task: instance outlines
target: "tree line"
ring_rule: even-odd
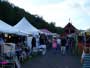
[[[0,0],[0,19],[7,23],[7,24],[12,25],[12,26],[16,24],[24,17],[26,17],[29,22],[34,26],[39,29],[45,28],[52,32],[60,34],[63,32],[63,28],[59,27],[57,27],[55,26],[55,22],[50,22],[50,23],[46,21],[41,17],[37,15],[34,15],[28,12],[23,9],[16,6],[8,2],[5,1],[1,2]]]

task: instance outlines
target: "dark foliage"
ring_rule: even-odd
[[[28,12],[27,12],[23,9],[13,5],[13,4],[8,3],[10,2],[1,2],[0,0],[0,19],[9,24],[13,26],[14,25],[18,23],[23,17],[26,17],[30,23],[36,27],[36,28],[40,29],[45,28],[52,32],[61,34],[63,32],[63,28],[59,27],[56,27],[54,22],[49,23],[45,21],[42,17],[40,17],[37,15],[33,15]]]

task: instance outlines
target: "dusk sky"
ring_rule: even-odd
[[[44,17],[42,18],[48,22],[55,22],[56,24],[56,26],[64,27],[68,22],[70,17],[71,21],[70,19],[71,22],[76,28],[81,29],[86,29],[90,28],[90,0],[7,0],[12,3],[16,6],[20,6],[19,7],[24,9],[32,14],[36,14],[42,17]]]

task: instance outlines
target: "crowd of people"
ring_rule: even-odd
[[[22,40],[21,38],[21,41],[17,40],[17,43],[15,42],[16,44],[15,48],[15,52],[17,57],[19,61],[21,61],[26,58],[33,54],[34,53],[36,52],[33,52],[35,49],[37,54],[42,53],[40,54],[45,55],[47,52],[47,50],[52,49],[53,49],[53,53],[55,54],[59,53],[57,54],[65,55],[70,54],[71,55],[75,55],[76,54],[75,50],[76,44],[75,46],[76,42],[76,39],[73,37],[55,37],[57,36],[53,37],[51,38],[53,39],[49,39],[46,35],[42,34],[38,37],[32,37],[31,45],[32,45],[31,49],[27,46],[25,46],[25,41],[24,43],[25,39]],[[83,47],[83,52],[81,57],[81,61],[83,68],[90,68],[90,47],[84,46]],[[1,34],[0,37],[0,48],[2,44],[5,43],[5,40]],[[1,51],[0,54],[1,56]],[[15,41],[15,38],[14,40]]]
[[[68,38],[65,37],[59,38],[54,37],[52,43],[52,47],[55,55],[56,54],[57,54],[59,50],[59,55],[61,52],[62,55],[69,54],[73,55],[76,54],[75,51],[75,39],[73,37],[71,38],[66,37]],[[81,56],[81,60],[82,68],[90,68],[90,45],[88,46],[82,45],[83,47],[83,51]]]
[[[58,51],[62,53],[60,54],[64,54],[63,55],[67,53],[70,53],[71,51],[71,54],[74,54],[75,46],[75,39],[74,38],[64,37],[59,38],[61,37],[54,37],[52,43],[52,47],[56,53]]]

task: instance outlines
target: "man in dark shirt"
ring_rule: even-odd
[[[61,40],[61,52],[64,56],[66,49],[66,40],[67,39],[63,38]]]
[[[32,39],[32,48],[35,47],[36,47],[36,40],[34,36]]]

